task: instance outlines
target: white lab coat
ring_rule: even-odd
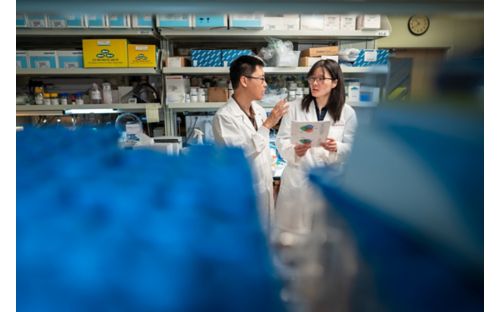
[[[283,117],[276,140],[278,150],[282,157],[287,161],[287,165],[282,174],[281,183],[276,205],[276,225],[278,230],[283,230],[300,234],[307,234],[311,229],[311,224],[314,213],[314,207],[320,207],[317,203],[318,198],[308,180],[307,175],[308,170],[314,167],[336,164],[342,166],[350,152],[357,123],[356,113],[352,107],[345,103],[339,120],[330,126],[328,138],[334,138],[337,143],[337,152],[330,152],[321,147],[311,147],[303,157],[296,157],[294,146],[291,142],[291,121],[318,121],[313,100],[309,105],[309,112],[302,111],[300,99],[290,103],[289,112]],[[328,112],[323,120],[333,120]]]
[[[251,160],[252,169],[254,176],[254,188],[258,196],[261,221],[265,229],[268,230],[274,217],[273,177],[271,163],[272,165],[272,157],[269,145],[269,130],[263,124],[267,117],[265,110],[258,104],[252,102],[252,107],[255,113],[255,118],[258,130],[256,130],[249,119],[239,106],[235,100],[231,97],[225,106],[221,107],[216,113],[212,122],[214,138],[216,142],[226,145],[243,147],[246,157]]]

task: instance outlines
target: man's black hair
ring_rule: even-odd
[[[255,71],[257,66],[265,66],[264,62],[259,58],[255,56],[248,55],[244,55],[239,57],[231,63],[230,68],[230,78],[232,85],[234,91],[238,88],[241,75],[242,76],[251,76]]]

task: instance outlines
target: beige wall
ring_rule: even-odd
[[[465,53],[484,45],[484,21],[483,16],[430,16],[430,28],[423,36],[415,36],[410,33],[407,26],[409,16],[388,16],[392,27],[392,31],[390,36],[376,41],[377,48],[396,48],[400,47],[411,48],[450,48],[448,51],[448,56],[452,56],[456,54]]]

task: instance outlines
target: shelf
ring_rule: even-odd
[[[137,37],[154,37],[154,33],[152,29],[114,29],[84,28],[74,28],[76,29],[68,28],[64,29],[62,28],[58,29],[44,28],[35,28],[31,29],[27,28],[16,28],[16,36],[22,37],[25,36],[30,36],[34,37],[38,36],[43,37],[93,37],[103,36],[112,37],[118,36]]]
[[[94,104],[72,105],[16,105],[16,116],[28,116],[51,115],[60,115],[84,113],[94,113],[96,114],[130,112],[145,112],[146,106],[161,109],[161,104],[157,103],[141,103],[137,104]]]
[[[163,74],[175,75],[179,75],[183,74],[188,75],[198,75],[221,74],[229,74],[229,67],[180,67],[178,68],[167,67],[163,68]],[[386,65],[373,66],[365,67],[357,67],[342,65],[341,66],[343,73],[354,74],[387,74],[390,68]],[[307,74],[310,68],[311,67],[263,67],[266,74]]]
[[[267,37],[271,37],[293,39],[374,39],[382,37],[386,37],[390,35],[390,30],[384,29],[380,30],[352,31],[322,31],[320,30],[310,31],[300,30],[294,31],[258,30],[226,29],[196,30],[180,30],[160,28],[160,35],[168,39],[173,38],[187,39],[197,37],[213,40],[214,36],[218,39],[223,38],[237,38],[242,41],[250,39],[262,39]]]
[[[155,68],[73,68],[71,69],[16,69],[16,75],[21,76],[21,75],[38,76],[46,76],[50,75],[61,76],[67,75],[69,76],[73,75],[77,76],[90,75],[148,75],[160,74]]]

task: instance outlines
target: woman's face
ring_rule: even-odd
[[[332,77],[328,71],[323,68],[319,67],[314,71],[312,75],[308,77],[308,81],[310,88],[312,97],[319,98],[331,95],[330,94],[332,89],[334,89],[337,85],[337,80],[332,80]]]

